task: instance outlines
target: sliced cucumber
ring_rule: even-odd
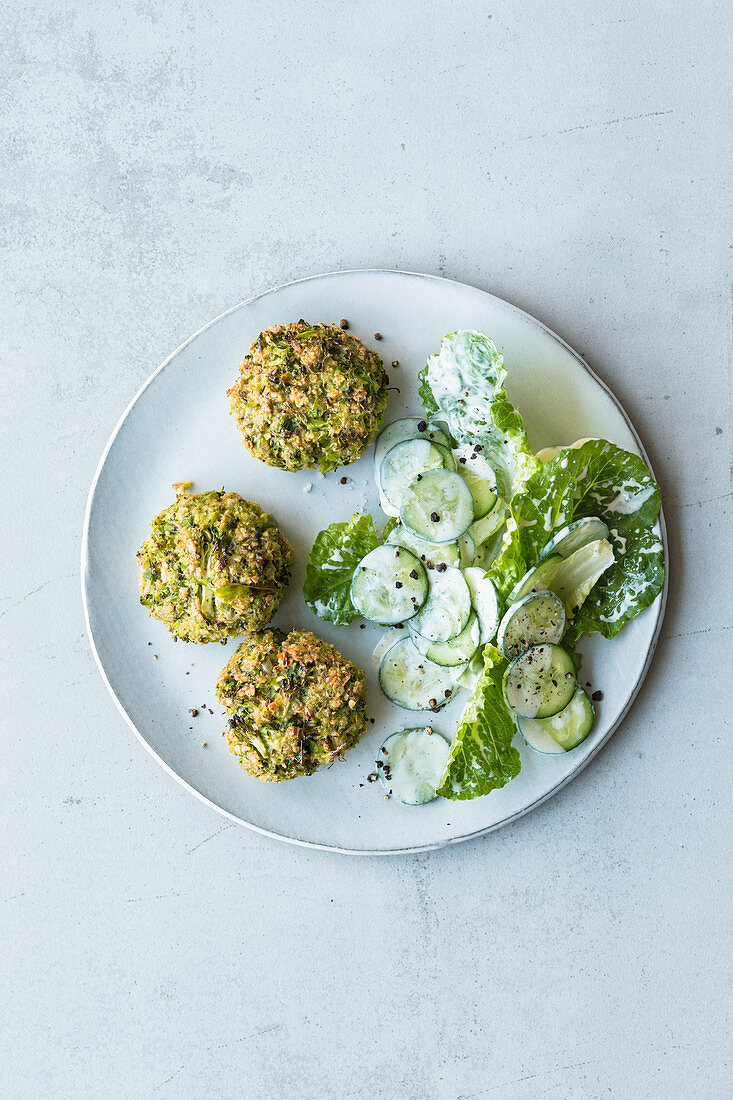
[[[399,731],[389,736],[380,748],[376,763],[378,774],[383,785],[391,796],[406,805],[414,806],[429,803],[436,798],[439,784],[450,754],[450,743],[440,734],[428,726],[415,729]]]
[[[615,559],[611,545],[605,538],[586,544],[566,558],[562,559],[557,566],[550,581],[550,589],[564,602],[567,615],[572,618],[577,613],[600,576],[614,563]]]
[[[462,632],[468,623],[472,607],[470,590],[462,572],[456,568],[450,568],[443,571],[433,570],[430,575],[430,585],[427,599],[419,613],[415,615],[410,628],[432,642],[448,641]]]
[[[558,713],[571,702],[577,683],[574,662],[569,653],[556,644],[548,643],[530,647],[512,661],[504,674],[503,685],[504,696],[507,704],[514,713],[527,718],[546,718]]]
[[[413,636],[413,641],[417,649],[430,660],[444,667],[454,667],[468,663],[479,648],[480,642],[480,630],[477,616],[475,611],[471,611],[467,624],[459,634],[447,641],[439,642],[432,642],[416,632]]]
[[[387,698],[397,705],[410,710],[436,710],[448,702],[457,689],[457,676],[452,670],[438,665],[428,659],[417,650],[410,637],[405,637],[394,644],[381,660],[378,676],[381,689]]]
[[[476,559],[475,564],[486,570],[489,569],[502,549],[503,543],[503,538],[506,531],[506,523],[503,521],[497,531],[477,546]]]
[[[453,451],[457,471],[466,481],[472,494],[474,503],[474,519],[480,519],[489,513],[495,505],[497,498],[497,489],[495,472],[483,454],[476,450],[473,445],[465,444]]]
[[[388,627],[381,636],[374,648],[371,655],[372,665],[375,675],[378,677],[380,665],[384,656],[398,641],[410,636],[406,626],[400,624],[396,627]]]
[[[459,538],[458,543],[460,554],[460,567],[464,569],[472,567],[475,561],[477,549],[475,541],[472,536],[468,531]]]
[[[490,538],[504,523],[506,515],[506,505],[502,498],[498,497],[493,508],[482,518],[474,521],[469,529],[478,547]]]
[[[596,517],[587,517],[576,520],[559,530],[548,542],[539,554],[538,563],[553,554],[558,554],[565,559],[586,544],[599,540],[609,538],[609,529],[603,521]]]
[[[558,554],[547,558],[541,563],[529,569],[512,590],[508,597],[508,603],[513,603],[521,597],[530,593],[551,590],[552,580],[559,565],[563,560]]]
[[[378,485],[378,477],[381,464],[388,451],[397,444],[403,440],[420,438],[439,443],[447,447],[451,446],[450,438],[443,430],[420,417],[409,417],[396,420],[385,426],[376,439],[374,455],[375,469],[375,477]]]
[[[555,741],[549,731],[545,728],[545,724],[555,720],[558,715],[545,719],[533,719],[525,718],[515,715],[515,724],[528,746],[539,753],[547,755],[564,754],[565,750]]]
[[[515,720],[522,735],[529,746],[537,751],[544,753],[563,753],[576,747],[586,739],[594,724],[595,712],[592,702],[582,687],[578,686],[569,704],[560,712],[550,717],[541,719],[531,719],[519,717]]]
[[[561,599],[552,592],[539,592],[526,595],[510,605],[502,619],[497,634],[497,645],[506,658],[512,659],[518,656],[530,646],[546,643],[560,643],[565,631],[566,618],[564,605]]]
[[[464,569],[463,574],[470,591],[472,605],[477,615],[480,631],[480,644],[486,644],[493,638],[497,628],[498,620],[498,606],[496,590],[491,580],[483,569],[479,567]]]
[[[466,483],[457,473],[442,469],[432,469],[416,477],[405,490],[400,508],[400,517],[404,525],[415,535],[428,541],[440,544],[457,540],[469,527],[473,520],[473,499]]]
[[[355,569],[351,584],[350,594],[353,605],[360,614],[369,620],[386,625],[392,625],[413,617],[426,601],[428,590],[428,580],[424,567],[414,554],[402,547],[385,544],[366,555]]]
[[[437,545],[418,538],[406,529],[404,525],[400,524],[390,532],[387,538],[388,543],[402,546],[414,553],[428,569],[433,569],[443,564],[447,566],[458,566],[462,559],[461,547],[459,542]]]
[[[400,442],[388,451],[382,462],[379,473],[379,484],[381,492],[393,509],[399,509],[404,491],[413,479],[429,469],[455,469],[455,463],[451,451],[442,445],[423,439],[413,439]]]

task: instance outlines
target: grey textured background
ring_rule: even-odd
[[[731,340],[729,12],[724,2],[409,2],[295,0],[56,3],[5,3],[0,18],[2,463],[2,653],[0,1091],[4,1097],[466,1098],[726,1097],[730,1095],[730,655]],[[581,351],[627,405],[662,482],[670,533],[672,588],[662,642],[642,697],[601,757],[555,799],[512,827],[456,849],[407,858],[359,859],[293,849],[233,827],[175,785],[133,739],[103,688],[85,639],[78,589],[78,553],[86,491],[107,436],[133,393],[162,358],[212,316],[262,288],[316,271],[365,266],[397,267],[445,274],[486,288],[533,312]]]

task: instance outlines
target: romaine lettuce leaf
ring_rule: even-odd
[[[484,650],[484,668],[464,710],[452,741],[449,759],[437,793],[450,800],[468,800],[487,794],[493,790],[502,787],[519,773],[521,765],[519,751],[511,745],[515,732],[515,726],[503,698],[502,679],[507,662],[493,645],[487,645]]]
[[[605,521],[611,530],[623,535],[630,531],[647,529],[653,525],[660,509],[660,492],[642,459],[606,440],[594,439],[575,449],[564,449],[536,473],[527,484],[522,496],[514,501],[513,511],[518,525],[518,539],[525,557],[531,564],[554,531],[575,519],[587,516],[597,516]]]
[[[571,646],[582,634],[597,632],[608,638],[616,636],[626,623],[651,604],[663,587],[665,574],[662,542],[652,530],[639,530],[622,537],[613,531],[611,535],[617,560],[591,590],[566,637]]]
[[[485,334],[471,330],[462,330],[443,336],[439,353],[429,357],[421,379],[420,395],[429,414],[442,416],[454,438],[460,442],[470,441],[481,445],[497,476],[499,494],[507,503],[512,496],[540,466],[531,451],[521,416],[508,400],[504,388],[504,381],[507,375],[502,356],[493,342]]]
[[[439,409],[431,390],[427,377],[431,359],[437,359],[439,356],[430,356],[425,367],[417,374],[420,381],[420,385],[418,389],[418,394],[425,410],[426,414],[431,417],[438,413]]]
[[[593,439],[576,448],[564,448],[529,479],[523,491],[514,497],[504,545],[490,572],[502,601],[526,570],[535,563],[540,552],[553,533],[571,521],[586,516],[597,516],[607,523],[616,561],[604,574],[589,595],[573,627],[572,637],[597,631],[609,638],[615,636],[624,625],[656,598],[664,582],[663,550],[659,539],[650,533],[660,508],[660,491],[641,458],[605,440]]]
[[[359,615],[350,599],[351,580],[355,568],[365,555],[382,543],[376,532],[372,516],[355,513],[348,522],[338,522],[330,525],[316,536],[306,566],[303,593],[307,605],[316,615],[337,625],[346,625]]]
[[[589,594],[602,576],[615,562],[615,556],[610,542],[604,538],[587,543],[553,565],[551,574],[546,578],[549,589],[563,601],[568,619],[577,617]]]
[[[517,521],[511,513],[507,520],[502,545],[489,570],[491,579],[496,589],[500,608],[506,604],[508,595],[527,571],[528,566],[517,536]]]

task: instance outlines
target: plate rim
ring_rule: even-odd
[[[658,515],[660,535],[665,554],[665,579],[660,595],[657,619],[642,668],[623,708],[605,735],[577,768],[528,805],[493,824],[458,836],[426,844],[392,848],[352,848],[306,840],[279,833],[247,821],[218,805],[175,771],[153,748],[134,723],[115,692],[100,658],[94,638],[87,595],[89,530],[92,510],[99,480],[111,448],[130,413],[145,391],[182,350],[208,329],[232,313],[264,297],[291,286],[341,275],[384,274],[442,282],[476,291],[501,303],[546,333],[563,346],[612,400],[630,431],[651,474],[657,480],[643,444],[625,408],[607,384],[574,348],[545,324],[526,311],[501,297],[472,284],[428,273],[389,268],[350,268],[306,276],[271,287],[239,302],[204,324],[169,354],[139,387],[114,426],[100,457],[87,495],[80,550],[80,571],[81,595],[87,636],[98,671],[119,712],[138,740],[161,767],[185,789],[216,812],[236,824],[267,837],[300,847],[348,855],[369,856],[405,855],[441,849],[486,835],[518,820],[552,797],[582,772],[621,725],[636,699],[654,658],[666,610],[669,581],[669,551],[663,506]]]

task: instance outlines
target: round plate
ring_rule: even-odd
[[[542,756],[527,749],[518,735],[522,773],[503,789],[479,799],[456,804],[442,799],[415,809],[384,798],[381,784],[366,781],[383,738],[400,727],[414,725],[417,715],[393,706],[379,692],[370,654],[381,633],[376,626],[336,628],[313,617],[301,598],[304,568],[315,533],[328,524],[365,508],[379,515],[372,473],[372,449],[356,464],[323,477],[313,470],[290,474],[259,463],[246,452],[229,411],[227,391],[250,344],[266,326],[301,319],[331,322],[347,317],[351,331],[380,352],[393,384],[385,420],[420,411],[417,374],[446,332],[469,327],[487,332],[503,352],[508,370],[508,395],[523,415],[534,449],[596,435],[645,455],[634,429],[613,395],[566,344],[526,313],[476,288],[430,276],[400,272],[368,270],[327,274],[290,283],[242,303],[198,332],[157,369],[124,413],[103,454],[89,495],[82,551],[82,587],[89,634],[100,672],[128,724],[159,762],[188,789],[233,820],[271,836],[309,846],[359,853],[393,853],[432,848],[470,838],[505,824],[538,805],[579,772],[619,725],[646,673],[662,619],[664,595],[610,643],[595,635],[586,641],[583,677],[604,693],[595,730],[582,746],[567,755]],[[175,498],[171,483],[191,479],[195,492],[224,486],[258,502],[275,515],[295,549],[296,563],[291,585],[276,618],[276,626],[311,628],[367,671],[370,725],[360,744],[341,761],[314,776],[271,785],[249,777],[230,756],[221,732],[225,724],[213,691],[217,675],[237,644],[198,646],[179,642],[138,603],[136,551],[148,533],[150,520]],[[451,737],[468,696],[464,691],[430,723]]]

